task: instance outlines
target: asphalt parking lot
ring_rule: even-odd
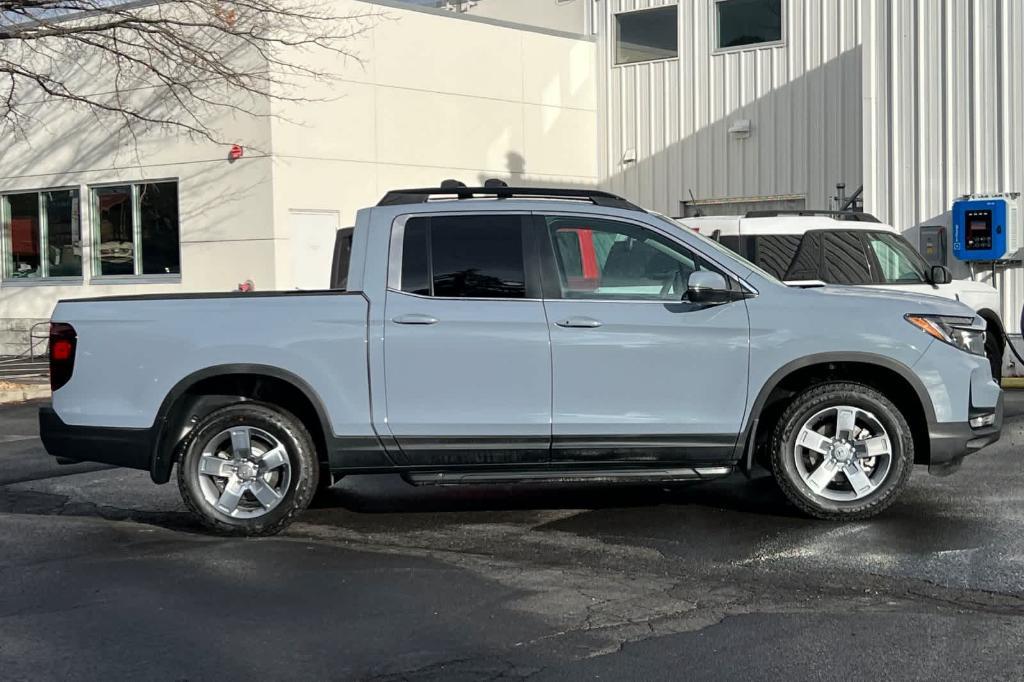
[[[412,488],[393,476],[347,478],[280,537],[254,541],[206,536],[184,511],[174,486],[153,486],[145,473],[82,465],[59,467],[44,454],[35,429],[35,404],[0,408],[0,679],[379,679],[383,680],[580,679],[911,679],[962,678],[1019,679],[1024,676],[1024,554],[1024,392],[1007,395],[1008,419],[1001,442],[973,457],[951,478],[935,478],[918,469],[907,492],[886,514],[868,522],[838,525],[801,519],[785,502],[769,478],[735,478],[676,489],[533,487]]]

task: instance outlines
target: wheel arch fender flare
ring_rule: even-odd
[[[936,423],[935,409],[930,396],[924,384],[909,366],[888,357],[872,353],[849,351],[851,352],[832,352],[813,354],[790,361],[779,368],[765,381],[753,402],[744,423],[739,444],[745,449],[741,456],[741,468],[748,473],[752,469],[756,434],[760,418],[770,396],[786,379],[795,373],[816,366],[823,366],[852,363],[864,365],[873,365],[896,373],[910,385],[920,402],[928,425]]]
[[[194,372],[181,379],[166,395],[159,409],[153,428],[154,433],[150,472],[152,480],[157,483],[165,483],[169,480],[174,461],[181,444],[186,444],[194,426],[190,417],[197,413],[204,416],[219,408],[249,397],[227,393],[216,395],[189,395],[190,390],[204,381],[229,376],[262,377],[284,382],[301,393],[313,407],[323,436],[328,438],[332,433],[329,419],[322,400],[316,391],[302,378],[287,370],[267,365],[239,363],[211,366]]]

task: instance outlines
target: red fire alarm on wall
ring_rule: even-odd
[[[236,161],[240,159],[244,156],[244,148],[240,145],[235,144],[231,148],[229,154],[229,161]]]

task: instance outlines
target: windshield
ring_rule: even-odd
[[[685,229],[711,249],[721,255],[727,261],[736,262],[749,269],[768,280],[780,284],[784,284],[777,277],[728,248],[717,241],[709,238],[679,221],[653,211],[647,211],[650,215],[654,216],[673,226]]]
[[[887,232],[870,232],[865,235],[878,262],[880,269],[880,277],[885,284],[914,284],[927,283],[929,279],[929,267],[927,263],[906,239],[899,235]]]

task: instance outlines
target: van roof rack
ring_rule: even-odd
[[[588,201],[598,206],[638,211],[645,210],[619,196],[599,190],[579,189],[498,186],[494,183],[488,187],[475,187],[457,186],[446,183],[446,187],[390,190],[379,202],[377,206],[389,206],[425,203],[434,197],[455,197],[460,200],[485,197],[501,199],[520,198],[543,198]]]
[[[831,217],[837,220],[843,220],[857,222],[881,223],[873,214],[863,212],[841,211],[802,209],[795,209],[793,210],[760,210],[750,211],[745,214],[744,218],[760,218],[784,216],[790,215],[795,216],[822,216]]]

